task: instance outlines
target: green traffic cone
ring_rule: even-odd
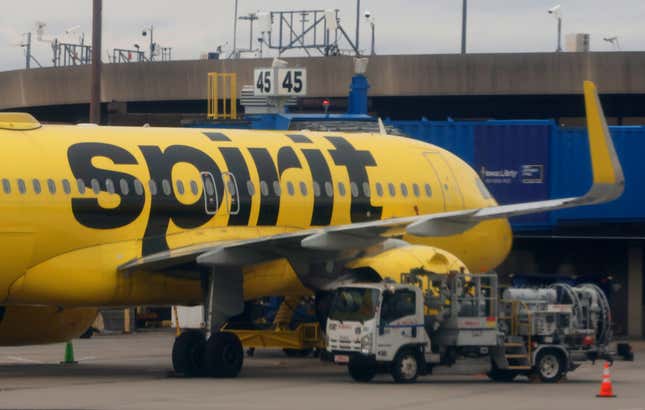
[[[62,364],[77,364],[78,362],[74,360],[74,354],[73,345],[71,341],[66,342],[65,351],[64,361],[60,362]]]

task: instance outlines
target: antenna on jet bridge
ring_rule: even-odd
[[[387,135],[387,132],[385,127],[381,118],[379,116],[378,121],[379,134],[383,135]]]

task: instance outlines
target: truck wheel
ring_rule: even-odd
[[[283,351],[287,357],[301,358],[310,356],[313,351],[313,349],[300,349],[284,348]]]
[[[543,383],[555,383],[561,380],[564,375],[565,375],[566,371],[565,361],[561,353],[552,349],[539,352],[534,368],[534,372],[540,379]]]
[[[496,382],[512,382],[516,376],[515,372],[508,370],[504,370],[494,367],[486,374],[490,379]]]
[[[394,381],[398,383],[411,383],[415,382],[419,371],[419,363],[417,355],[413,350],[407,349],[399,352],[392,363],[391,372]]]
[[[365,383],[371,381],[374,377],[376,373],[376,368],[375,364],[363,359],[351,359],[348,365],[348,371],[353,380]]]

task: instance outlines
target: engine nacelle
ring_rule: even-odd
[[[468,269],[462,261],[454,255],[444,250],[430,246],[406,244],[405,245],[392,248],[367,256],[353,260],[345,267],[355,272],[361,272],[364,274],[368,271],[374,272],[382,279],[390,279],[400,283],[401,278],[401,274],[411,272],[412,270],[421,268],[427,271],[439,274],[447,274],[451,272],[458,272],[462,271],[467,273]]]
[[[10,346],[40,344],[63,342],[79,336],[88,329],[97,316],[98,310],[94,308],[72,308],[68,309],[46,306],[0,306],[0,346]]]

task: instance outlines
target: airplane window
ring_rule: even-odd
[[[62,187],[65,194],[70,194],[71,192],[71,187],[70,182],[66,179],[62,179],[61,182]]]
[[[212,179],[210,177],[206,177],[205,179],[204,177],[204,184],[206,192],[206,193],[208,196],[212,196],[214,194],[215,190]]]
[[[260,183],[260,187],[262,195],[264,196],[268,196],[269,194],[269,190],[268,185],[265,181],[261,181]]]
[[[333,188],[331,182],[328,181],[324,183],[325,187],[325,191],[328,197],[333,197]]]
[[[109,194],[114,194],[115,192],[115,186],[113,181],[109,178],[107,179],[106,180],[106,184],[105,182],[107,192],[111,193]]]
[[[400,186],[402,195],[405,197],[409,196],[408,195],[408,191],[407,187],[405,183],[401,183]]]
[[[128,181],[123,178],[121,178],[119,182],[120,188],[120,190],[123,195],[128,195],[129,191],[130,191]]]
[[[162,182],[162,188],[164,195],[169,196],[171,193],[172,189],[170,183],[167,179],[163,179]]]
[[[19,191],[21,194],[25,194],[26,192],[26,185],[23,179],[17,179],[17,183]]]
[[[313,181],[313,186],[314,194],[316,197],[320,197],[321,193],[321,190],[320,185],[317,181]]]
[[[190,182],[191,192],[194,194],[192,195],[197,195],[199,190],[197,182],[195,180],[191,180]]]
[[[32,182],[33,187],[34,191],[36,194],[40,194],[41,190],[41,185],[39,180],[37,179],[33,179]]]
[[[176,186],[177,192],[181,195],[183,195],[185,191],[183,182],[180,180],[176,180],[175,184]]]
[[[248,180],[247,183],[247,188],[249,195],[250,196],[256,195],[255,194],[255,189],[254,185],[252,181]]]
[[[93,178],[90,182],[92,189],[95,194],[99,194],[100,190],[100,185],[97,179]]]
[[[352,195],[354,198],[358,197],[359,193],[357,185],[355,182],[351,182],[350,184],[350,188]]]
[[[338,189],[340,196],[344,197],[346,193],[345,186],[342,182],[338,182]]]
[[[388,186],[388,190],[391,197],[393,197],[397,194],[396,193],[395,187],[393,183],[389,183]]]
[[[56,192],[56,187],[55,183],[52,179],[48,179],[47,182],[48,190],[50,194],[55,194]]]
[[[3,190],[5,194],[9,194],[11,191],[11,187],[10,182],[8,179],[4,179],[2,180]]]
[[[144,190],[143,185],[138,179],[135,179],[134,182],[134,189],[137,195],[141,196],[142,195]]]
[[[290,196],[293,196],[295,193],[294,187],[291,181],[287,182],[287,190]]]
[[[425,184],[425,190],[426,196],[431,197],[432,195],[432,190],[430,185],[429,184]]]
[[[276,196],[280,196],[281,194],[281,189],[280,185],[278,181],[274,181],[273,184],[273,188]]]
[[[365,197],[369,198],[371,193],[369,183],[365,182],[362,185],[364,196],[365,194]]]
[[[84,194],[86,190],[86,186],[84,181],[83,180],[79,178],[78,180],[77,178],[77,187],[80,194]]]
[[[420,195],[420,192],[418,184],[414,183],[412,186],[414,195],[417,197],[421,196]]]
[[[151,195],[156,195],[158,191],[156,182],[153,180],[149,180],[149,187]]]
[[[301,181],[299,184],[300,186],[300,190],[302,195],[305,196],[307,195],[307,187],[305,183]]]
[[[381,183],[376,183],[376,187],[377,195],[380,197],[384,196],[383,195],[383,189]]]

